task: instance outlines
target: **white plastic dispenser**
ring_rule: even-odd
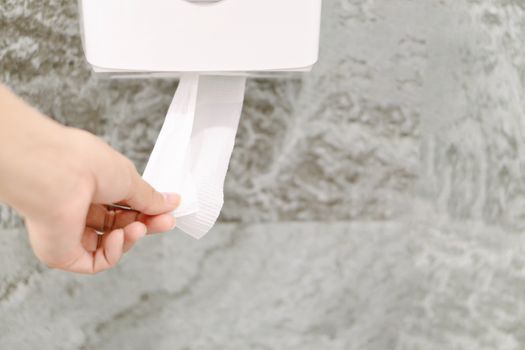
[[[180,83],[143,177],[159,191],[180,193],[182,197],[181,207],[174,212],[180,229],[197,238],[202,237],[213,226],[222,208],[224,179],[233,147],[242,106],[246,75],[272,75],[285,72],[309,71],[318,59],[321,12],[321,0],[79,0],[83,45],[87,61],[95,72],[107,73],[113,76],[139,76],[180,77]]]
[[[220,72],[244,72],[309,70],[318,58],[321,6],[321,0],[226,0],[212,1],[168,0],[80,0],[85,55],[95,71],[126,72]]]

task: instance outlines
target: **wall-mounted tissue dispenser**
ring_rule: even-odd
[[[196,238],[204,236],[213,226],[222,209],[224,181],[233,147],[243,104],[246,75],[294,71],[308,71],[318,59],[321,0],[79,0],[82,17],[83,43],[87,60],[95,71],[127,76],[132,75],[181,76],[180,83],[143,175],[144,179],[159,191],[180,193],[182,198],[180,205],[173,213],[180,229]]]
[[[120,72],[251,72],[309,70],[318,58],[321,5],[321,0],[221,0],[217,1],[173,0],[79,0],[82,17],[83,43],[87,60],[96,71]]]

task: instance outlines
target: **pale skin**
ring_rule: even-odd
[[[95,136],[82,130],[62,126],[28,105],[4,86],[0,85],[0,201],[8,204],[24,218],[32,248],[36,256],[49,267],[77,273],[94,274],[114,267],[123,255],[145,234],[169,231],[175,227],[175,220],[170,213],[178,206],[180,199],[177,194],[163,194],[156,191],[141,178],[132,162]],[[123,204],[137,210],[133,212],[117,211],[113,220],[108,220],[105,204]],[[105,231],[104,235],[98,236],[96,229]]]

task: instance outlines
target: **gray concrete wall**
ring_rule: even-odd
[[[525,349],[525,261],[521,231],[525,226],[525,97],[525,4],[520,0],[388,0],[324,0],[321,60],[313,73],[292,81],[249,80],[245,107],[225,191],[226,201],[220,224],[205,240],[197,242],[177,232],[146,239],[113,271],[93,277],[73,276],[44,268],[31,255],[21,221],[5,207],[0,208],[0,349],[435,349]],[[97,133],[143,168],[177,84],[173,81],[150,80],[110,81],[92,75],[84,61],[79,37],[76,2],[59,0],[30,1],[0,0],[0,80],[57,121]]]

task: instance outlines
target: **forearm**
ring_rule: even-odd
[[[22,192],[28,193],[20,190],[33,176],[39,176],[37,164],[32,164],[41,150],[52,146],[57,142],[56,138],[64,132],[66,128],[46,117],[31,107],[4,86],[0,85],[0,200],[14,206],[25,200],[21,198],[14,198]]]

